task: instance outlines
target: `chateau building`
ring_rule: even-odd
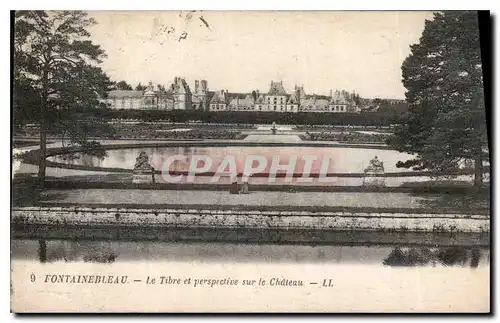
[[[192,108],[198,110],[207,110],[209,102],[208,104],[209,95],[208,91],[207,82],[206,80],[195,80],[195,89],[193,94],[192,92]]]
[[[227,94],[228,94],[227,90],[222,90],[218,92],[215,92],[210,101],[210,105],[209,110],[212,111],[227,111],[228,109],[229,99]]]
[[[113,90],[108,93],[108,98],[102,101],[109,105],[113,109],[143,109],[143,91]]]
[[[299,111],[300,101],[300,93],[299,93],[296,88],[296,91],[290,95],[290,96],[287,101],[286,108],[286,112],[297,112]]]
[[[229,93],[226,89],[214,92],[209,91],[206,80],[195,80],[193,94],[184,78],[175,77],[170,87],[166,90],[159,85],[156,91],[151,81],[145,91],[124,91],[120,90],[110,91],[105,101],[114,109],[170,110],[186,110],[190,109],[208,111],[247,111],[270,112],[286,112],[290,113],[307,112],[340,113],[359,113],[361,110],[355,102],[356,94],[342,90],[330,91],[330,96],[316,95],[307,95],[303,85],[295,86],[294,90],[290,95],[286,92],[282,81],[271,81],[268,93],[261,93],[257,90],[247,93]],[[359,95],[357,100],[359,103]]]
[[[267,111],[271,111],[286,112],[286,105],[288,98],[288,96],[283,86],[282,81],[276,82],[271,81],[270,89],[267,95],[265,95],[265,104],[267,104]]]
[[[172,93],[173,102],[172,103],[172,110],[185,110],[191,108],[192,100],[192,95],[189,87],[185,79],[179,77],[175,77],[173,83],[170,88],[170,92]],[[169,109],[169,107],[166,108]]]
[[[255,102],[254,98],[252,94],[242,95],[241,94],[232,96],[234,95],[228,94],[231,98],[230,100],[228,109],[231,111],[254,111],[255,107]]]
[[[175,77],[174,82],[170,87],[168,91],[155,90],[155,89],[151,81],[144,91],[130,90],[113,90],[108,93],[108,98],[102,101],[109,105],[113,109],[125,109],[148,110],[166,110],[179,109],[183,110],[191,108],[191,93],[189,87],[184,79]],[[200,97],[202,97],[202,93],[199,93]]]

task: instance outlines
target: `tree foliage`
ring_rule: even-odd
[[[94,115],[103,120],[121,119],[128,120],[141,120],[150,122],[159,120],[177,122],[197,121],[207,123],[227,123],[250,124],[269,124],[273,122],[280,124],[309,125],[331,125],[384,126],[389,126],[394,123],[393,113],[380,112],[352,113],[331,113],[309,112],[298,112],[298,113],[266,111],[210,111],[189,109],[187,110],[142,110],[122,109],[118,110],[114,109],[95,109]]]
[[[99,65],[106,56],[103,50],[87,38],[91,35],[86,29],[96,23],[85,12],[77,11],[16,11],[15,16],[14,47],[14,105],[15,117],[14,124],[21,125],[26,122],[40,122],[40,154],[39,177],[43,181],[45,174],[45,165],[46,135],[47,131],[65,136],[69,143],[91,148],[98,146],[96,142],[90,142],[86,139],[94,127],[104,127],[85,111],[102,105],[98,98],[104,98],[112,83]],[[80,111],[79,115],[74,113]]]
[[[138,83],[138,84],[135,88],[136,91],[145,91],[147,87],[143,85],[140,83]]]
[[[116,83],[115,88],[118,90],[133,90],[132,86],[125,81],[121,81]]]
[[[411,45],[411,52],[402,65],[403,83],[407,90],[406,99],[409,105],[409,111],[401,120],[393,138],[389,144],[400,151],[415,153],[416,157],[409,161],[397,163],[399,167],[445,171],[458,168],[465,160],[474,160],[477,171],[475,184],[480,185],[482,170],[482,151],[487,145],[487,140],[480,47],[477,13],[468,11],[449,11],[435,13],[433,19],[426,21],[424,30],[418,44]]]

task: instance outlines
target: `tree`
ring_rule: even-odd
[[[435,13],[432,20],[427,20],[419,43],[411,46],[411,53],[402,64],[403,83],[407,90],[406,97],[409,107],[408,113],[403,117],[395,131],[395,136],[387,143],[397,150],[416,154],[415,159],[398,163],[398,167],[433,170],[444,173],[457,169],[463,162],[474,161],[474,185],[478,190],[482,185],[483,159],[487,145],[487,136],[482,78],[482,70],[477,13],[468,11],[455,12],[448,11],[443,13]]]
[[[139,83],[138,84],[135,89],[137,91],[142,91],[146,90],[147,87],[142,85],[143,84]]]
[[[133,90],[132,86],[130,85],[125,81],[121,81],[116,83],[116,89],[119,90]]]
[[[90,35],[86,28],[96,23],[83,11],[17,11],[15,15],[14,50],[14,109],[18,112],[13,124],[22,124],[27,118],[36,119],[40,123],[39,180],[42,186],[45,179],[46,167],[46,141],[48,132],[68,137],[70,143],[87,148],[90,153],[101,153],[97,142],[87,140],[87,136],[93,128],[98,127],[102,129],[104,125],[94,118],[88,118],[90,111],[101,105],[99,98],[104,98],[112,83],[107,76],[98,65],[106,56],[102,49],[87,39]]]

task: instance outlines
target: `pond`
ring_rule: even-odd
[[[33,262],[47,263],[60,261],[67,262],[85,262],[106,263],[142,261],[155,262],[229,262],[260,263],[267,262],[276,263],[319,264],[334,264],[343,265],[356,264],[371,267],[445,267],[450,266],[463,268],[468,270],[480,267],[489,267],[490,257],[489,249],[483,246],[435,246],[435,247],[399,244],[389,245],[316,245],[318,246],[283,244],[247,244],[212,242],[185,242],[125,241],[65,240],[48,240],[12,239],[11,244],[11,255],[13,260],[25,260]]]
[[[369,165],[369,161],[376,156],[384,164],[385,172],[402,172],[410,170],[395,167],[397,162],[410,159],[412,155],[395,151],[378,149],[349,148],[339,147],[329,148],[323,147],[230,147],[169,147],[147,148],[115,149],[107,151],[107,156],[103,158],[85,155],[74,159],[67,159],[65,155],[52,156],[47,159],[57,162],[95,167],[133,169],[136,159],[143,150],[150,156],[150,163],[155,169],[162,170],[166,157],[177,155],[186,156],[186,161],[175,160],[170,166],[170,171],[186,171],[190,168],[189,157],[196,155],[209,156],[212,162],[208,172],[217,170],[223,160],[229,156],[234,157],[237,171],[242,173],[247,156],[263,156],[266,161],[266,166],[262,172],[269,172],[274,158],[279,158],[279,165],[288,164],[296,157],[294,172],[299,173],[304,170],[307,156],[313,156],[317,158],[311,162],[310,173],[319,173],[324,166],[328,173],[361,173]]]

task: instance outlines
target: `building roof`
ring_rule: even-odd
[[[238,105],[238,98],[231,98],[229,102],[229,105],[236,106]]]
[[[112,99],[117,98],[140,98],[143,96],[143,92],[142,91],[128,90],[113,90],[108,93],[108,98]]]
[[[287,95],[286,91],[284,89],[282,82],[277,82],[271,81],[270,89],[268,93],[270,95]]]
[[[331,99],[331,103],[336,104],[346,104],[348,103],[348,99],[346,98],[345,93],[343,93],[337,90],[333,95]]]
[[[299,93],[296,92],[292,93],[288,99],[287,104],[298,104],[299,102],[298,94]]]
[[[171,89],[175,91],[176,93],[187,94],[191,94],[191,92],[189,86],[185,80],[185,79],[178,77],[174,77],[174,81],[171,87]]]
[[[218,103],[222,103],[227,104],[228,98],[227,100],[226,92],[222,91],[217,91],[219,92],[215,92],[210,101],[211,104]]]
[[[251,94],[248,98],[248,96],[242,99],[239,99],[239,105],[244,106],[253,106],[254,102],[253,97],[252,99]]]
[[[256,104],[264,104],[265,100],[264,95],[260,94],[257,99],[256,102]]]
[[[207,96],[203,94],[204,95],[200,94],[193,94],[191,100],[194,103],[199,103],[205,101],[203,100],[207,100]]]
[[[234,98],[243,99],[249,94],[245,93],[239,93],[229,92],[228,94],[227,92],[227,96],[232,99]]]
[[[307,99],[302,100],[301,105],[303,107],[310,108],[314,106],[316,101],[315,98],[311,97],[305,98]]]
[[[299,98],[305,98],[306,96],[306,94],[303,86],[301,86],[297,88],[297,90],[298,88]]]
[[[237,97],[235,97],[231,98],[230,101],[229,105],[234,106],[253,106],[254,102],[254,101],[251,95],[248,95],[243,98]]]
[[[211,102],[212,99],[215,93],[214,91],[207,91],[206,96],[206,98],[207,102]]]
[[[329,105],[329,100],[323,99],[317,99],[314,104],[316,109],[319,110],[327,110]]]

